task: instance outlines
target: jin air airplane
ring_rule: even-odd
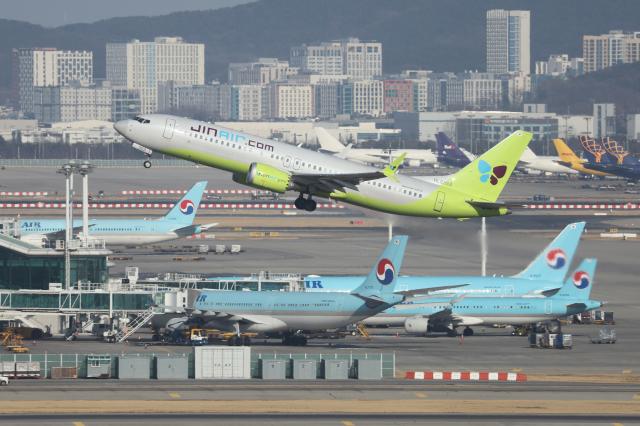
[[[202,195],[207,185],[206,180],[195,184],[169,211],[165,216],[157,219],[93,219],[89,221],[89,237],[102,240],[108,245],[143,245],[168,241],[200,233],[216,225],[215,223],[204,225],[197,225],[193,224]],[[52,240],[64,238],[65,228],[65,219],[24,218],[20,218],[20,228],[21,240],[40,246],[45,239]],[[82,229],[82,220],[74,220],[73,230],[75,234]],[[79,237],[84,237],[80,231]]]
[[[316,208],[315,196],[332,199],[383,212],[408,216],[462,218],[505,215],[511,213],[506,205],[496,201],[532,137],[530,133],[522,131],[515,132],[457,173],[448,176],[414,177],[398,175],[399,166],[404,160],[404,156],[398,157],[383,170],[356,163],[327,154],[312,151],[280,142],[256,137],[209,123],[169,115],[151,114],[115,123],[116,130],[149,156],[157,152],[231,172],[234,181],[251,187],[281,193],[294,190],[300,194],[294,203],[298,209],[312,211]],[[151,162],[147,160],[144,167],[151,167]]]

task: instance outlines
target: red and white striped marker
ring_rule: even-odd
[[[523,382],[527,381],[527,377],[524,373],[504,372],[472,371],[464,371],[460,372],[454,371],[408,371],[405,375],[405,379],[416,380],[443,381],[490,381],[513,382]]]
[[[185,194],[188,190],[122,190],[120,194],[125,195],[178,195]],[[255,192],[261,193],[267,191],[256,191],[245,189],[209,189],[204,191],[205,194],[232,195],[249,195]]]
[[[528,209],[557,209],[561,210],[568,209],[597,210],[631,210],[640,209],[640,204],[628,202],[630,203],[602,203],[580,204],[558,203],[534,204],[524,204],[523,206]]]
[[[260,209],[295,209],[294,204],[276,203],[208,203],[204,204],[200,204],[199,208],[204,209],[239,209],[243,210]],[[168,209],[173,207],[174,203],[90,203],[89,207],[93,209]],[[52,208],[64,208],[65,203],[51,203],[38,202],[34,203],[0,203],[0,209],[23,208],[43,208],[47,209]],[[317,203],[317,209],[344,209],[343,205],[328,203]],[[82,203],[74,203],[74,208],[82,208]]]
[[[33,191],[19,191],[15,192],[7,191],[0,191],[0,196],[47,196],[49,192]]]

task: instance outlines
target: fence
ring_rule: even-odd
[[[51,368],[56,367],[66,367],[77,368],[78,378],[87,378],[87,371],[88,359],[99,357],[105,360],[108,356],[110,367],[110,378],[118,378],[118,360],[120,356],[133,357],[137,356],[150,358],[150,368],[149,377],[155,377],[154,357],[165,358],[169,355],[165,353],[90,354],[0,354],[0,362],[40,362],[40,374],[42,378],[51,378]],[[282,360],[305,359],[317,361],[317,378],[322,378],[322,360],[331,359],[349,360],[350,377],[355,377],[355,359],[380,360],[383,378],[390,379],[395,377],[395,353],[345,353],[341,354],[335,353],[328,354],[318,353],[269,353],[251,352],[251,378],[260,378],[260,359],[278,359]],[[188,356],[188,378],[195,378],[195,361],[193,352],[184,354],[170,354],[174,356]],[[293,376],[291,361],[287,366],[286,376],[290,378]]]

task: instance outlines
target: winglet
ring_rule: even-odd
[[[404,152],[402,154],[397,157],[387,165],[383,171],[383,173],[386,177],[390,177],[394,176],[398,173],[400,165],[404,163],[405,158],[407,154],[408,153]]]

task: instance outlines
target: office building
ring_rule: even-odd
[[[204,63],[205,59],[204,44],[184,42],[181,37],[156,37],[153,42],[142,42],[138,40],[133,40],[128,43],[108,43],[106,47],[106,78],[115,86],[120,86],[139,90],[140,96],[142,113],[155,113],[158,109],[158,84],[170,81],[175,82],[175,86],[204,85]]]
[[[488,73],[503,74],[513,72],[522,72],[526,74],[530,73],[530,11],[493,9],[486,12],[486,69]]]
[[[33,105],[34,87],[40,87],[65,86],[72,82],[77,82],[83,85],[89,85],[93,83],[93,53],[86,51],[63,51],[52,48],[22,48],[13,50],[13,88],[12,93],[18,98],[13,100],[25,114],[33,113]]]
[[[288,61],[283,61],[276,58],[259,58],[257,62],[239,63],[230,63],[228,67],[228,80],[229,84],[237,85],[260,84],[264,85],[272,82],[285,81],[290,77],[297,74],[298,69],[294,67],[290,67]]]
[[[383,98],[384,112],[387,113],[395,111],[414,111],[414,95],[413,91],[414,83],[409,80],[383,80],[383,87],[384,93]]]
[[[600,138],[610,136],[614,136],[616,132],[616,113],[615,104],[611,103],[595,103],[593,106],[593,136],[596,138]]]
[[[503,103],[503,80],[500,79],[489,73],[474,73],[464,80],[463,104],[467,108],[485,110],[495,110],[500,108]]]
[[[111,92],[112,107],[111,110],[111,120],[115,122],[126,119],[132,118],[140,114],[140,108],[141,108],[139,91],[136,89],[128,89],[125,87],[112,87]]]
[[[204,85],[185,86],[177,87],[176,92],[176,108],[181,115],[193,116],[207,121],[213,121],[219,118],[220,108],[220,85],[217,81],[210,84]]]
[[[232,85],[230,91],[230,118],[234,120],[247,121],[253,121],[265,118],[265,103],[268,102],[267,90],[267,86],[257,85]]]
[[[309,118],[314,116],[313,88],[311,85],[285,84],[276,83],[271,86],[271,117],[280,119],[303,118]]]
[[[361,41],[355,37],[343,40],[339,40],[312,45],[303,45],[290,48],[290,65],[299,68],[302,73],[329,75],[346,75],[353,79],[370,79],[382,75],[382,43],[371,41]]]
[[[95,86],[87,87],[76,85],[69,86],[62,86],[34,87],[33,102],[33,112],[36,119],[41,122],[51,123],[56,122],[66,122],[86,120],[110,121],[112,117],[112,92],[110,87]]]

